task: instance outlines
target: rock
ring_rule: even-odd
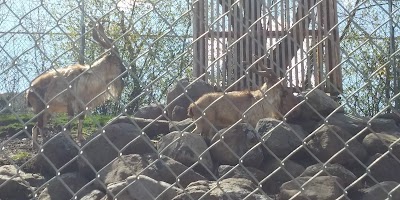
[[[398,110],[392,110],[392,112],[391,113],[387,113],[379,114],[377,117],[377,118],[390,119],[394,120],[399,127],[400,123],[400,111]]]
[[[367,161],[367,166],[369,166],[371,176],[373,176],[375,180],[379,182],[388,181],[393,181],[400,182],[400,175],[399,171],[400,167],[400,163],[395,159],[392,158],[387,155],[383,155],[378,153],[369,158],[368,163]],[[375,181],[370,180],[373,184]]]
[[[178,200],[201,199],[199,198],[210,200],[225,200],[229,199],[236,200],[247,198],[246,199],[268,200],[272,200],[272,199],[258,191],[253,193],[253,191],[257,190],[257,186],[247,179],[237,178],[228,178],[218,182],[218,186],[216,181],[208,181],[204,180],[191,183],[188,187],[186,187],[184,192],[182,192],[172,200]]]
[[[166,120],[165,116],[163,115],[166,115],[166,110],[164,114],[164,105],[163,105],[152,104],[145,106],[138,109],[139,110],[132,115],[136,118],[151,119]]]
[[[107,124],[109,125],[121,123],[126,123],[131,124],[135,126],[140,129],[141,132],[145,132],[149,138],[154,138],[160,135],[164,135],[168,133],[169,133],[169,121],[165,120],[158,120],[148,119],[138,118],[125,116],[121,116],[110,120]]]
[[[319,176],[314,178],[310,177],[298,177],[295,179],[285,183],[281,186],[280,191],[280,199],[286,199],[301,200],[305,199],[314,200],[331,200],[336,199],[343,194],[342,186],[343,188],[343,181],[339,178],[335,176]],[[304,189],[303,191],[301,188],[302,184]],[[305,184],[308,180],[309,182]]]
[[[207,145],[204,140],[200,135],[192,133],[175,131],[168,134],[162,137],[158,144],[157,148],[159,152],[189,167],[190,167],[197,162],[200,162],[195,166],[202,168],[206,168],[211,171],[213,171],[214,167],[212,159],[210,154],[207,149]],[[202,153],[201,159],[199,158]]]
[[[327,116],[334,111],[339,107],[339,103],[335,101],[323,91],[319,89],[315,88],[312,89],[308,89],[300,93],[299,96],[306,100],[305,101],[305,102],[300,105],[300,118],[305,119],[312,119],[321,120],[320,116],[318,115]],[[343,107],[337,111],[335,112],[339,112],[343,113],[344,111]],[[312,108],[309,107],[311,106]],[[316,111],[317,113],[314,112]]]
[[[312,165],[306,168],[304,172],[299,176],[302,177],[311,177],[319,173],[317,176],[335,176],[340,178],[343,182],[343,186],[346,187],[348,186],[357,180],[357,178],[352,172],[341,165],[339,164],[329,164],[329,163],[324,166],[324,165],[320,163],[318,164]],[[362,187],[362,183],[358,182],[352,189],[359,189]]]
[[[398,187],[399,183],[392,181],[385,181],[363,190],[365,194],[363,195],[361,199],[364,200],[380,200],[391,199],[395,200],[396,199],[400,199],[400,187]],[[390,191],[391,197],[390,199],[388,194]],[[394,190],[392,189],[397,188]]]
[[[27,173],[23,171],[19,170],[13,165],[2,165],[4,166],[0,166],[0,175],[12,178],[10,177],[14,176],[18,174],[18,177],[14,177],[15,180],[21,180],[17,178],[21,178],[28,183],[32,187],[39,187],[44,183],[46,182],[45,178],[42,176],[38,174],[31,173]]]
[[[104,196],[105,198],[105,193],[99,190],[96,189],[83,196],[80,200],[99,200],[103,198]]]
[[[109,125],[104,128],[104,133],[98,133],[94,134],[89,138],[85,142],[81,150],[82,152],[78,159],[79,170],[81,174],[89,178],[94,178],[95,174],[91,167],[92,167],[97,171],[101,169],[113,160],[118,156],[120,150],[123,149],[121,153],[125,155],[130,154],[139,153],[137,154],[152,153],[156,151],[156,149],[152,147],[152,143],[148,137],[144,134],[135,126],[131,124],[125,123],[119,123],[115,124]],[[112,143],[111,145],[106,139],[106,137]]]
[[[98,179],[106,185],[112,183],[124,181],[128,176],[139,175],[145,175],[149,177],[159,181],[163,181],[172,184],[176,182],[178,186],[186,187],[189,183],[200,180],[204,180],[205,178],[182,164],[168,157],[164,156],[160,159],[158,154],[132,154],[130,155],[123,155],[114,160],[101,170],[99,172],[100,177]],[[177,180],[177,176],[180,176],[178,183]]]
[[[382,154],[388,151],[388,147],[391,145],[392,149],[391,151],[399,160],[400,158],[400,144],[399,139],[400,137],[396,135],[385,133],[370,133],[364,138],[363,143],[367,150],[370,155],[373,155],[377,153],[382,153]]]
[[[330,116],[327,120],[326,124],[330,125],[334,125],[339,127],[351,134],[350,135],[354,136],[361,131],[366,127],[368,123],[370,123],[369,128],[366,130],[359,136],[356,138],[361,142],[365,136],[369,133],[374,132],[398,132],[400,129],[396,124],[394,120],[390,119],[386,119],[376,118],[372,120],[366,117],[359,117],[341,113],[335,113]],[[320,122],[320,125],[324,123],[325,122]]]
[[[173,116],[173,111],[175,108],[175,106],[179,106],[184,109],[176,108],[180,110],[185,110],[185,114],[187,115],[187,109],[191,102],[195,101],[204,94],[209,93],[214,91],[213,87],[207,83],[202,80],[198,80],[192,83],[190,83],[189,79],[185,78],[184,79],[180,79],[177,83],[172,89],[168,91],[167,96],[167,100],[166,105],[169,105],[166,107],[169,118],[171,116],[173,121],[179,121],[183,120],[181,115],[177,115],[178,110],[175,110],[175,116]],[[182,111],[179,112],[182,113]]]
[[[162,181],[158,181],[146,176],[140,175],[138,177],[134,176],[131,176],[126,179],[126,181],[115,183],[111,183],[107,189],[109,191],[118,199],[146,200],[161,199],[171,199],[177,196],[178,192],[180,192],[183,190]],[[113,199],[112,195],[108,195],[108,199]]]
[[[77,197],[77,199],[81,199],[81,197],[89,193],[96,188],[92,184],[86,185],[89,181],[85,179],[77,173],[66,173],[56,177],[49,182],[47,186],[40,194],[38,199],[45,200],[61,200],[65,199],[66,200]],[[73,193],[74,191],[74,195],[69,191],[70,189]],[[83,191],[81,189],[84,187]]]
[[[295,121],[294,120],[293,124],[300,126],[304,131],[306,134],[307,135],[311,134],[317,127],[316,127],[318,124],[320,120],[316,121],[317,120],[307,119],[299,119]]]
[[[284,158],[287,156],[297,148],[302,145],[302,141],[305,137],[305,133],[301,127],[297,125],[294,125],[285,123],[281,123],[282,121],[270,118],[260,119],[256,126],[256,131],[261,135],[261,139],[270,151],[264,149],[264,154],[268,155],[272,153],[276,156],[280,158]]]
[[[225,165],[220,165],[218,169],[218,174],[220,178],[220,179],[235,178],[244,178],[252,181],[254,184],[259,185],[261,180],[263,180],[267,175],[262,171],[258,169],[251,167],[246,167],[239,165],[235,166]]]
[[[30,199],[34,197],[33,191],[38,187],[44,183],[45,183],[45,179],[41,175],[26,173],[17,169],[14,165],[4,165],[0,167],[0,199]]]
[[[366,151],[362,144],[356,140],[348,141],[352,136],[348,132],[341,128],[337,126],[331,125],[326,125],[318,130],[307,140],[306,144],[310,151],[319,159],[323,162],[325,162],[332,158],[335,155],[336,156],[329,163],[337,163],[345,165],[347,164],[350,165],[358,161],[352,156],[356,156],[361,162],[365,159],[367,155]],[[348,142],[348,147],[342,151],[337,155],[334,154],[341,150],[345,147],[345,142]]]
[[[194,124],[192,119],[191,118],[187,118],[187,119],[180,121],[170,121],[169,126],[169,131],[171,132],[176,131],[180,131],[191,132],[195,129],[196,125]]]
[[[42,174],[46,176],[53,176],[57,174],[62,167],[61,173],[65,173],[75,171],[78,169],[76,161],[72,159],[74,159],[78,154],[79,148],[73,140],[70,135],[70,131],[62,131],[48,140],[42,147],[44,152],[39,151],[39,152],[34,158],[32,162],[35,168],[39,169]],[[70,164],[69,162],[72,160],[73,160]],[[57,170],[52,167],[54,166]]]
[[[173,109],[172,114],[172,119],[177,121],[181,121],[186,119],[189,118],[188,113],[188,109],[181,106],[176,105]]]
[[[299,176],[303,173],[304,169],[304,167],[290,160],[286,160],[283,165],[281,165],[281,161],[279,161],[275,159],[271,159],[269,160],[265,160],[260,168],[267,176],[271,175],[266,180],[261,183],[262,185],[263,190],[268,194],[275,194],[279,193],[279,187],[284,183],[288,181],[290,181]]]
[[[211,141],[212,147],[210,150],[213,160],[223,165],[235,165],[239,163],[239,160],[242,160],[245,166],[258,167],[261,163],[263,159],[263,154],[261,146],[253,148],[255,144],[260,144],[260,135],[248,124],[242,123],[237,124],[232,127],[225,128],[217,132],[217,134],[213,137]],[[242,158],[243,154],[245,156]]]

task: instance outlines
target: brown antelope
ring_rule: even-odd
[[[107,37],[102,24],[93,25],[92,35],[93,39],[106,51],[102,57],[97,60],[91,65],[83,65],[77,64],[58,69],[51,70],[40,75],[32,81],[29,88],[26,92],[27,105],[32,108],[35,114],[38,114],[36,123],[32,130],[32,144],[36,143],[38,133],[45,137],[44,129],[50,117],[51,113],[67,113],[71,121],[75,114],[80,115],[79,118],[77,134],[80,142],[84,140],[82,133],[83,119],[87,110],[102,104],[107,100],[112,99],[118,99],[123,89],[123,84],[122,75],[126,70],[119,56],[117,51],[113,46],[113,40]],[[67,125],[68,130],[71,125]]]
[[[258,121],[263,118],[271,118],[280,119],[298,103],[298,101],[291,91],[282,82],[278,83],[279,79],[273,71],[272,69],[259,64],[259,62],[250,69],[261,76],[266,80],[259,90],[251,91],[234,91],[225,93],[219,92],[205,94],[189,106],[188,111],[188,115],[194,120],[196,120],[196,129],[192,132],[200,134],[207,140],[211,140],[215,133],[211,130],[212,128],[211,124],[215,127],[220,128],[227,127],[241,120],[250,124],[255,127]],[[257,64],[264,71],[258,71],[253,68]],[[291,115],[291,116],[295,116],[295,109]]]

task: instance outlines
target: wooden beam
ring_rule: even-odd
[[[267,30],[262,30],[255,33],[251,33],[252,35],[263,36],[267,37],[268,38],[279,38],[283,36],[281,35],[285,35],[288,34],[288,31],[284,30],[280,30],[276,31],[275,30],[271,31]],[[239,32],[235,33],[232,31],[209,31],[205,34],[208,36],[212,35],[222,38],[230,38],[234,37],[235,34],[239,34]],[[318,32],[323,30],[304,30],[303,33],[304,35],[309,34],[307,35],[317,34]]]

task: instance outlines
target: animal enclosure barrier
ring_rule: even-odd
[[[298,1],[267,1],[263,0],[239,1],[228,0],[228,1],[199,0],[194,3],[193,24],[194,46],[194,66],[193,75],[225,89],[229,87],[239,90],[248,88],[251,84],[251,80],[255,81],[260,85],[263,81],[254,74],[246,74],[246,66],[242,63],[246,61],[251,63],[255,61],[251,55],[262,56],[267,66],[273,67],[281,77],[287,77],[288,85],[298,91],[302,91],[316,86],[326,92],[336,96],[342,92],[342,81],[341,74],[337,6],[336,0],[330,1],[316,1],[312,0]]]
[[[40,0],[21,1],[3,0],[0,4],[0,199],[119,199],[195,200],[200,199],[263,199],[267,200],[326,199],[358,200],[373,199],[400,199],[400,73],[399,69],[400,19],[400,1],[356,0],[108,0],[101,1],[91,0],[62,1]]]

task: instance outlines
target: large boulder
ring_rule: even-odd
[[[168,157],[164,156],[159,157],[158,154],[146,154],[138,155],[140,154],[123,155],[119,157],[110,163],[102,169],[99,173],[98,180],[102,182],[105,185],[126,180],[129,176],[138,175],[145,175],[156,180],[166,182],[172,184],[176,182],[178,187],[186,187],[189,183],[200,180],[204,180],[205,178],[182,164]]]
[[[280,199],[288,199],[301,200],[305,199],[312,200],[331,200],[336,199],[343,194],[343,190],[341,189],[343,186],[343,181],[339,178],[335,176],[319,176],[314,178],[310,177],[298,177],[295,179],[285,183],[281,186],[280,191]]]
[[[308,89],[300,93],[299,96],[300,98],[306,100],[300,106],[300,117],[298,118],[304,119],[308,119],[321,120],[320,115],[324,116],[328,115],[334,111],[340,106],[338,102],[334,101],[332,97],[328,96],[325,92],[319,89],[315,88],[311,89]],[[342,108],[340,108],[335,112],[344,112],[343,106]]]
[[[109,125],[122,123],[126,123],[131,124],[135,126],[141,130],[142,132],[146,133],[148,137],[153,138],[157,137],[160,135],[164,135],[168,133],[169,133],[169,121],[165,120],[158,120],[150,119],[138,118],[126,116],[121,116],[110,120],[107,124]]]
[[[389,150],[389,146],[391,146],[391,151],[395,157],[396,156],[399,160],[400,158],[400,144],[399,140],[400,136],[392,134],[386,133],[370,133],[364,138],[363,143],[367,150],[370,155],[373,155],[377,153],[382,153],[382,154],[388,151]]]
[[[290,181],[299,176],[303,173],[304,169],[304,167],[293,161],[289,160],[287,160],[283,163],[280,161],[273,158],[269,160],[265,160],[260,168],[268,177],[262,182],[261,183],[263,190],[268,194],[275,194],[279,193],[279,187],[284,183],[288,181]]]
[[[230,199],[237,200],[246,198],[247,199],[268,200],[272,200],[271,198],[259,191],[255,191],[258,189],[256,185],[251,182],[250,180],[241,178],[229,178],[219,181],[206,181],[206,180],[194,182],[189,185],[184,189],[186,190],[182,192],[176,197],[172,200],[178,200],[201,199],[199,198],[210,200],[226,200]]]
[[[181,121],[188,118],[189,117],[188,114],[188,109],[185,107],[181,107],[183,106],[176,105],[173,110],[172,113],[171,119],[172,117],[172,119],[177,121]]]
[[[400,199],[400,190],[399,183],[392,181],[386,181],[377,184],[369,188],[363,190],[364,194],[360,199],[365,200],[382,200],[391,199],[395,200],[396,199]],[[389,198],[389,193],[390,191],[391,198]]]
[[[209,84],[201,80],[198,80],[192,83],[186,78],[177,81],[176,85],[172,89],[168,91],[167,96],[167,107],[166,107],[168,115],[173,121],[180,121],[188,118],[187,113],[187,108],[189,107],[190,103],[195,101],[204,94],[209,93],[214,91],[213,87]],[[172,114],[176,106],[182,107],[174,111],[175,115]],[[176,113],[182,113],[182,110],[186,111],[186,115],[178,114]]]
[[[30,199],[34,197],[33,191],[38,187],[42,185],[45,181],[44,177],[39,175],[35,174],[26,173],[17,169],[14,165],[4,165],[0,167],[0,199]]]
[[[307,167],[304,172],[299,176],[302,177],[311,177],[317,174],[317,176],[335,176],[341,178],[343,181],[343,186],[346,187],[348,186],[357,180],[357,178],[351,171],[347,169],[343,166],[339,164],[323,164],[319,163],[319,164],[312,165]],[[352,188],[352,189],[356,190],[361,188],[363,183],[359,182]]]
[[[195,129],[196,125],[195,124],[191,118],[187,118],[187,119],[180,121],[170,121],[169,126],[169,131],[171,132],[176,131],[180,131],[191,132]]]
[[[212,138],[211,143],[211,155],[217,164],[235,165],[241,162],[246,166],[257,167],[262,163],[263,154],[260,142],[260,135],[248,124],[242,123],[226,128],[222,129]]]
[[[214,167],[212,159],[209,151],[206,151],[207,145],[202,137],[198,134],[185,132],[176,131],[168,134],[162,137],[158,143],[157,148],[160,153],[169,157],[189,167],[196,163],[196,167],[205,168],[213,172]]]
[[[171,199],[177,196],[178,192],[182,192],[182,189],[178,188],[167,183],[162,181],[158,181],[151,178],[143,175],[137,176],[130,176],[124,181],[109,184],[106,190],[113,194],[113,197],[109,194],[107,199],[115,199],[113,198],[122,199],[141,200],[164,199]]]
[[[166,119],[164,115],[166,115],[166,111],[164,111],[164,105],[152,104],[148,105],[143,107],[141,107],[132,115],[136,118],[151,119],[153,119],[166,120]]]
[[[260,185],[260,181],[262,181],[267,175],[262,171],[256,168],[250,167],[245,167],[241,165],[234,166],[226,165],[220,165],[218,169],[218,174],[220,179],[235,178],[244,178],[252,181],[255,185]]]
[[[105,198],[105,193],[97,189],[96,189],[94,190],[93,190],[82,197],[80,200],[101,200],[104,196]]]
[[[127,123],[120,123],[109,125],[104,128],[104,132],[94,134],[86,140],[81,150],[81,154],[78,158],[79,169],[81,174],[89,178],[94,178],[96,172],[101,169],[121,154],[131,154],[138,153],[136,154],[152,153],[156,151],[150,139],[135,126]],[[93,166],[95,171],[91,170]]]
[[[394,120],[399,127],[400,125],[400,110],[396,110],[392,108],[393,109],[392,112],[388,113],[383,113],[378,115],[377,118],[390,119]]]
[[[60,172],[61,173],[65,173],[69,172],[76,171],[78,168],[75,157],[77,156],[79,151],[79,147],[75,141],[72,138],[69,131],[62,131],[57,134],[51,138],[44,144],[43,144],[42,148],[34,158],[32,162],[36,169],[40,170],[40,173],[46,176],[53,176]]]
[[[388,154],[384,155],[377,153],[369,158],[367,165],[368,166],[370,171],[370,175],[377,181],[379,182],[388,181],[395,181],[399,183],[400,181],[400,175],[399,171],[400,167],[400,164],[397,159],[391,158]],[[372,180],[370,182],[374,183],[376,181]]]
[[[268,150],[264,149],[264,155],[270,155],[271,153],[280,158],[284,158],[287,156],[297,148],[302,145],[302,141],[305,137],[305,133],[301,127],[297,125],[288,124],[276,119],[268,118],[259,120],[256,126],[256,130],[261,136],[263,142]]]
[[[396,124],[396,123],[393,119],[389,119],[377,118],[371,119],[367,117],[352,116],[352,115],[341,113],[335,113],[325,120],[321,121],[319,125],[325,124],[330,125],[334,125],[339,127],[351,134],[350,135],[354,136],[360,132],[363,132],[356,138],[361,142],[367,134],[373,132],[386,132],[390,133],[394,132],[398,132],[400,129]],[[366,131],[364,129],[367,127]]]
[[[91,184],[86,185],[89,181],[84,178],[77,173],[66,173],[55,177],[51,179],[47,186],[39,195],[39,199],[44,200],[61,200],[77,199],[81,199],[85,195],[89,193],[96,188]],[[69,192],[72,191],[73,193]]]
[[[347,164],[350,165],[358,162],[353,156],[357,157],[358,160],[362,161],[367,157],[367,153],[364,147],[361,143],[354,139],[352,141],[348,142],[352,136],[346,131],[338,126],[330,125],[325,125],[317,130],[312,136],[307,139],[306,144],[307,148],[319,159],[323,162],[325,162],[335,156],[329,163],[337,163],[345,165]],[[341,152],[337,154],[340,150]]]

